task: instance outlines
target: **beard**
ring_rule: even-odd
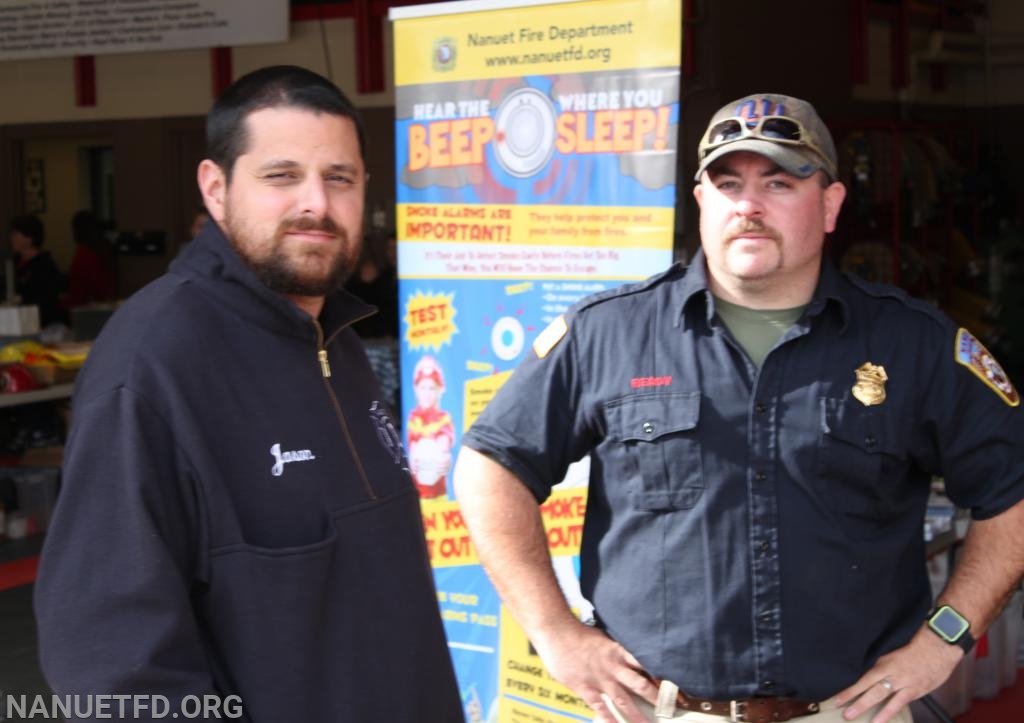
[[[318,219],[306,216],[282,220],[276,229],[269,244],[261,240],[253,231],[227,214],[225,221],[227,235],[232,246],[261,282],[271,290],[286,296],[321,297],[337,292],[354,269],[359,256],[358,241],[354,243],[347,232],[328,216]],[[290,231],[318,231],[335,235],[336,242],[298,248],[288,248],[286,234]],[[257,255],[254,250],[261,248],[267,249]]]

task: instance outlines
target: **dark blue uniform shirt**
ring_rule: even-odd
[[[1011,387],[1002,393],[957,359],[958,329],[945,315],[899,291],[841,274],[827,261],[812,302],[757,369],[715,315],[702,254],[689,266],[582,300],[566,316],[567,332],[549,351],[537,345],[467,434],[464,443],[511,469],[543,501],[573,461],[591,453],[590,491],[581,552],[581,584],[603,628],[637,657],[653,676],[672,679],[691,695],[723,699],[772,694],[824,700],[857,679],[877,657],[908,642],[925,618],[931,596],[925,561],[923,522],[932,474],[944,475],[951,498],[979,519],[997,515],[1024,497],[1024,415]],[[880,368],[861,385],[869,394],[855,394],[856,370],[867,362]]]

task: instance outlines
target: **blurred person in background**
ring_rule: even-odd
[[[399,308],[397,271],[388,250],[394,243],[394,234],[379,235],[375,233],[366,238],[357,267],[346,282],[345,289],[362,300],[378,308],[378,313],[358,320],[352,326],[362,341],[372,368],[380,384],[384,402],[394,418],[399,407],[399,393],[400,383],[398,337],[399,333]]]
[[[9,238],[15,266],[15,291],[23,305],[34,305],[38,307],[41,328],[56,323],[62,323],[66,320],[60,306],[60,298],[64,285],[64,279],[49,252],[43,249],[45,234],[44,226],[39,218],[30,214],[15,216],[11,221]]]
[[[93,303],[111,301],[117,297],[117,277],[114,264],[113,247],[104,237],[100,222],[92,212],[87,210],[80,210],[72,217],[72,233],[75,246],[75,250],[68,273],[67,291],[62,300],[65,308],[69,309]]]

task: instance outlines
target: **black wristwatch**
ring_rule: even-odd
[[[975,640],[970,631],[970,623],[966,618],[949,605],[943,605],[937,609],[933,609],[928,615],[927,620],[928,627],[945,642],[952,645],[958,645],[967,655],[975,645]]]

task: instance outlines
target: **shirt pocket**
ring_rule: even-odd
[[[699,392],[678,392],[665,394],[631,396],[608,402],[606,408],[610,437],[617,442],[628,475],[634,483],[634,506],[640,510],[655,511],[693,508],[701,495],[704,487],[700,451],[697,435],[701,396]]]
[[[824,483],[823,496],[830,507],[845,515],[881,522],[899,517],[905,510],[909,496],[905,494],[905,482],[908,463],[908,427],[898,415],[876,407],[867,407],[854,399],[820,399],[820,424],[816,471]]]

